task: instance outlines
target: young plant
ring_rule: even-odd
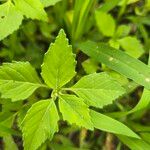
[[[94,130],[96,128],[106,131],[134,138],[139,138],[137,134],[136,134],[125,125],[120,122],[109,117],[105,115],[99,113],[91,109],[90,106],[98,108],[103,108],[103,106],[110,104],[117,98],[125,93],[125,89],[117,82],[106,73],[94,73],[83,77],[76,83],[69,88],[67,83],[74,78],[76,74],[75,69],[76,65],[75,56],[72,52],[72,47],[68,45],[68,41],[65,34],[63,30],[61,30],[58,35],[54,43],[50,45],[48,50],[44,57],[44,60],[41,69],[41,75],[45,83],[43,83],[37,74],[34,68],[27,62],[20,62],[4,63],[0,68],[0,86],[1,98],[5,99],[9,99],[13,102],[24,100],[28,99],[28,103],[30,102],[28,98],[37,89],[41,87],[42,88],[52,89],[53,90],[49,99],[39,100],[34,103],[29,109],[26,114],[22,122],[20,127],[22,131],[23,135],[24,150],[35,150],[39,148],[47,139],[51,141],[55,133],[59,131],[58,122],[61,117],[70,124],[75,124],[80,127],[83,127],[90,130]]]

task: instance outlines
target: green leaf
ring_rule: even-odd
[[[132,150],[144,150],[142,149],[146,150],[149,150],[150,149],[150,145],[146,142],[141,139],[130,138],[125,136],[119,135],[117,136],[119,139],[120,140]]]
[[[7,118],[2,122],[0,122],[0,137],[4,138],[3,139],[3,146],[4,150],[10,150],[10,149],[14,150],[18,150],[18,149],[11,135],[17,136],[21,136],[20,132],[17,131],[11,128],[13,125],[14,117],[13,115],[11,116],[8,118]]]
[[[135,37],[132,37],[129,36],[125,37],[121,39],[118,40],[118,41],[123,49],[127,52],[127,54],[131,55],[133,57],[137,58],[141,56],[144,52],[143,46],[142,45],[139,40]]]
[[[134,80],[135,82],[144,86],[146,87],[144,88],[150,89],[150,67],[147,66],[147,65],[140,61],[130,56],[122,51],[118,50],[115,49],[103,43],[99,43],[98,45],[97,43],[90,41],[88,41],[81,44],[80,45],[81,50],[89,56],[96,60],[97,61],[103,63],[109,67],[110,68],[116,71],[130,79]]]
[[[0,123],[9,118],[12,116],[13,116],[14,113],[9,111],[4,111],[4,109],[1,113],[0,111]],[[1,102],[1,104],[2,104],[2,103]],[[3,105],[3,107],[4,107],[4,106]],[[3,108],[2,107],[2,109],[3,109]]]
[[[114,1],[110,0],[109,0],[105,1],[106,2],[102,5],[99,5],[101,6],[97,9],[100,11],[102,11],[107,12],[111,10],[118,4],[120,0],[112,0]]]
[[[109,113],[109,115],[113,116],[117,118],[118,118],[128,115],[132,113],[135,113],[136,112],[144,109],[147,108],[150,102],[150,98],[149,100],[150,95],[150,91],[145,88],[143,91],[142,95],[137,105],[132,109],[130,111],[118,112]],[[127,86],[131,87],[130,88],[130,90],[132,85],[131,84]],[[149,58],[149,65],[150,63],[150,56]],[[118,80],[120,80],[119,77]],[[111,74],[112,76],[112,71]],[[135,82],[134,84],[136,84]]]
[[[95,17],[98,28],[102,34],[105,36],[109,36],[107,37],[111,36],[110,37],[114,35],[115,29],[116,26],[115,21],[111,15],[102,11],[96,11],[95,13]]]
[[[118,4],[120,0],[109,0],[105,1],[106,2],[102,5],[100,5],[100,8],[99,6],[98,11],[102,11],[107,12],[111,10]]]
[[[58,2],[62,0],[40,0],[44,6],[45,7],[51,6],[56,4]]]
[[[23,100],[29,97],[36,89],[40,87],[44,87],[46,85],[41,84],[41,82],[36,72],[28,62],[14,62],[12,63],[4,63],[0,68],[0,88],[1,98],[10,98],[12,101]]]
[[[113,39],[110,39],[108,42],[110,46],[114,48],[119,49],[120,45],[118,41]]]
[[[149,105],[150,101],[150,91],[146,89],[144,89],[142,96],[139,102],[138,103],[133,109],[126,113],[128,114],[133,113],[140,110],[144,109]]]
[[[89,29],[93,22],[93,18],[91,18],[90,13],[91,12],[96,1],[97,0],[86,0],[82,1],[80,0],[76,0],[74,3],[73,17],[71,31],[72,29],[72,42],[74,42],[79,39],[81,38],[84,33],[88,32]]]
[[[149,99],[150,95],[150,91],[145,88],[144,89],[142,95],[137,105],[131,110],[126,113],[128,114],[133,113],[146,108],[146,106],[147,108],[150,103],[150,97]],[[150,66],[150,54],[149,52],[149,57],[148,66]]]
[[[125,90],[121,87],[119,83],[118,83],[112,78],[107,74],[105,73],[94,73],[89,75],[88,75],[81,78],[71,89],[73,91],[80,97],[83,98],[86,104],[98,107],[102,107],[105,105],[112,103],[113,99],[114,100],[123,94],[124,94]]]
[[[0,40],[1,40],[6,37],[10,34],[14,32],[14,31],[18,29],[22,22],[23,17],[22,15],[15,7],[11,2],[12,1],[9,1],[1,5],[0,6]],[[14,21],[15,19],[15,23]]]
[[[118,118],[129,115],[129,114],[137,112],[141,110],[143,110],[147,108],[150,103],[150,97],[149,99],[150,95],[150,91],[145,88],[144,89],[142,95],[139,101],[135,107],[129,111],[127,111],[119,112],[121,111],[117,112],[109,113],[109,115],[114,116],[112,117]],[[133,85],[128,85],[131,86]]]
[[[131,30],[131,26],[127,25],[120,25],[117,29],[116,33],[115,34],[116,37],[118,38],[127,36],[130,32]]]
[[[22,13],[24,15],[28,18],[41,20],[46,21],[48,20],[46,12],[45,13],[44,8],[41,2],[39,1],[41,0],[14,0],[16,6],[18,10],[20,10]]]
[[[18,150],[17,144],[15,143],[11,135],[8,135],[3,137],[4,146],[4,150],[11,150],[9,149],[14,150]]]
[[[84,103],[82,99],[77,97],[73,95],[61,95],[59,101],[59,107],[61,112],[63,116],[63,119],[68,121],[70,123],[74,123],[78,125],[79,126],[81,126],[92,130],[93,129],[93,125],[91,121],[91,118],[90,118],[88,106]]]
[[[17,130],[11,129],[11,128],[4,125],[3,124],[3,123],[4,122],[0,123],[0,137],[1,135],[5,136],[6,135],[11,135],[20,136],[20,132],[16,131]],[[4,134],[5,135],[3,135],[3,134]]]
[[[130,129],[127,126],[120,122],[116,120],[105,115],[99,113],[95,111],[91,110],[90,113],[91,117],[94,127],[99,129],[103,131],[109,132],[121,135],[125,135],[130,137],[139,138],[139,136]]]
[[[68,45],[68,41],[66,38],[66,36],[63,30],[60,30],[60,31],[55,41],[56,42],[52,44],[45,55],[44,60],[42,67],[42,72],[41,74],[44,80],[48,86],[54,89],[58,89],[64,85],[72,79],[75,75],[75,60],[74,56],[72,52],[72,49],[70,45]]]
[[[57,122],[59,119],[58,112],[57,114],[57,109],[55,105],[54,101],[49,99],[50,100],[43,100],[36,103],[32,105],[32,106],[27,113],[27,114],[24,119],[22,124],[23,128],[23,132],[24,148],[26,150],[35,150],[44,142],[48,139],[52,139],[55,132],[58,131],[58,127]]]
[[[150,144],[150,133],[148,132],[147,132],[140,133],[141,136],[143,140],[149,144]]]
[[[14,116],[13,115],[11,116],[10,117],[5,119],[4,121],[0,122],[0,137],[3,137],[11,134],[12,135],[16,135],[16,136],[20,135],[17,130],[16,132],[15,130],[11,128],[13,124],[14,120]]]
[[[25,117],[28,110],[30,106],[28,105],[26,106],[25,106],[19,111],[18,112],[17,119],[17,123],[18,127],[22,130],[22,122]]]
[[[55,143],[51,143],[53,144],[50,144],[51,149],[54,150],[88,150],[90,149],[82,148],[77,148],[69,145],[68,147],[68,145],[64,145]]]
[[[98,63],[91,59],[88,59],[82,63],[82,66],[87,74],[90,74],[96,72],[98,69]]]
[[[12,102],[11,99],[6,99],[8,100],[4,99],[2,99],[0,100],[2,105],[2,109],[4,113],[9,112],[13,113],[12,114],[12,115],[16,113],[16,109],[17,111],[20,110],[21,107],[22,109],[23,103],[22,101]],[[1,120],[1,116],[0,118]]]
[[[139,132],[140,136],[142,134],[140,133],[145,133],[150,132],[150,127],[147,123],[147,125],[133,121],[128,120],[128,122],[127,122],[129,126],[137,132]],[[140,111],[141,114],[138,115],[144,114],[144,112]],[[134,115],[138,114],[140,112],[138,112]],[[134,117],[134,116],[133,115],[133,117]],[[139,118],[140,118],[141,117],[139,117]],[[136,117],[136,116],[135,116],[135,117]],[[138,117],[138,116],[137,116],[137,117]]]
[[[128,5],[139,1],[139,0],[120,0],[119,6],[120,5],[121,6],[127,1],[127,3]]]

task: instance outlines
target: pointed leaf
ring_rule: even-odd
[[[67,122],[78,124],[76,125],[81,126],[89,129],[93,129],[93,127],[89,113],[89,111],[88,106],[84,103],[82,99],[77,97],[73,95],[61,95],[59,101],[59,107],[61,112],[63,116],[63,119],[69,121]]]
[[[112,78],[107,74],[105,73],[95,73],[88,75],[81,78],[71,89],[73,91],[80,97],[84,99],[86,104],[91,105],[97,107],[102,107],[105,105],[112,103],[113,99],[114,100],[123,94],[124,94],[125,90],[121,87],[119,83],[118,83]]]
[[[59,120],[59,115],[58,117],[57,109],[53,101],[54,100],[42,100],[32,105],[32,106],[27,113],[24,120],[23,121],[23,125],[22,123],[23,129],[24,148],[26,150],[35,150],[44,142],[48,139],[50,139],[51,140],[54,134],[58,129],[57,121]]]
[[[121,135],[125,135],[131,137],[138,138],[140,137],[136,134],[130,129],[125,125],[122,123],[114,119],[102,114],[92,110],[90,112],[91,117],[94,127],[104,131],[113,133]]]
[[[130,138],[125,136],[119,135],[117,136],[119,139],[120,140],[132,150],[144,150],[142,149],[146,150],[149,150],[150,148],[150,144],[149,144],[141,139]]]
[[[7,36],[12,33],[16,30],[18,29],[22,22],[23,17],[21,13],[19,12],[11,2],[12,1],[9,1],[5,3],[0,5],[0,40],[1,40]],[[14,21],[15,19],[15,23]]]
[[[45,85],[41,84],[40,80],[36,72],[28,62],[16,62],[12,63],[4,63],[0,68],[0,88],[1,98],[10,98],[12,101],[23,100],[27,98],[38,88],[43,86]]]
[[[42,21],[47,21],[47,15],[45,11],[44,12],[44,8],[41,2],[39,1],[41,0],[14,0],[16,6],[18,10],[20,10],[24,16],[25,15],[27,18],[35,19],[44,20]]]
[[[68,41],[66,38],[66,36],[63,30],[61,30],[58,35],[55,41],[55,43],[51,44],[50,47],[45,55],[44,60],[42,67],[42,76],[47,85],[52,88],[57,89],[61,87],[71,80],[75,74],[75,60],[74,56],[72,52],[72,49],[70,45],[68,45]]]
[[[101,62],[105,64],[112,69],[116,71],[130,79],[134,80],[135,82],[144,86],[146,87],[144,88],[150,89],[150,67],[147,66],[147,65],[140,61],[130,56],[124,52],[119,50],[117,50],[103,43],[99,43],[99,44],[96,43],[91,41],[87,41],[87,42],[81,44],[80,46],[81,50],[89,56],[96,60],[96,61]]]

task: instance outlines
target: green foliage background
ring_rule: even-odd
[[[97,150],[102,149],[111,150],[115,149],[120,150],[132,149],[133,150],[150,150],[150,144],[150,70],[148,60],[149,60],[150,38],[150,0],[0,0],[0,91],[1,95],[0,104],[0,149],[13,150],[21,149],[30,150],[34,150],[38,149],[43,150],[49,149],[56,150],[72,150],[85,149]]]

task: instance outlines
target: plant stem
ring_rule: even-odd
[[[79,140],[80,148],[84,148],[84,142],[87,135],[87,129],[83,128],[82,129],[80,133],[80,139]]]
[[[114,139],[113,135],[109,133],[107,133],[105,144],[105,146],[106,150],[115,150],[115,146],[113,142],[114,140]]]

